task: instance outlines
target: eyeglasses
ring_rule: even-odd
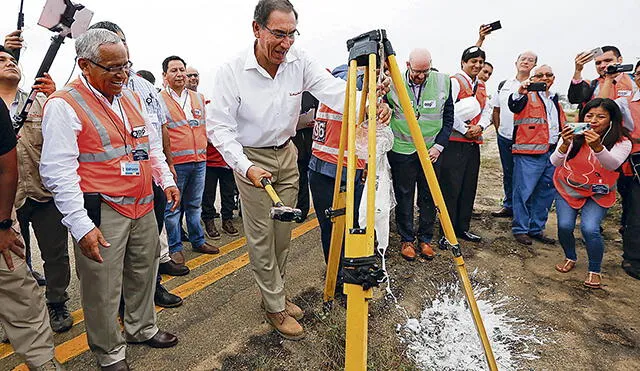
[[[267,26],[263,26],[263,28],[270,32],[276,39],[277,39],[281,40],[287,37],[292,40],[296,40],[294,39],[301,34],[299,32],[297,29],[289,33],[284,32],[277,30],[272,30],[268,27]]]
[[[88,61],[106,71],[110,73],[127,72],[128,72],[131,67],[132,67],[132,63],[131,61],[127,61],[126,65],[118,66],[106,67],[100,64],[89,59],[87,59]]]
[[[554,77],[554,74],[552,73],[538,73],[540,74],[536,74],[532,76],[536,78],[541,78],[547,76],[545,77],[550,78]]]
[[[185,75],[189,78],[199,77],[199,74],[197,73],[192,73],[191,74],[187,74]]]
[[[411,72],[417,75],[425,75],[425,76],[429,74],[430,70],[429,69],[423,70],[417,70],[413,69],[409,64],[409,68]]]

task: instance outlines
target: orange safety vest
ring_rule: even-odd
[[[140,164],[140,176],[121,176],[121,166],[123,162],[134,162],[132,150],[143,150],[150,156],[149,134],[135,139],[131,132],[127,130],[122,118],[98,99],[81,80],[76,79],[64,88],[51,95],[49,100],[57,97],[65,100],[74,110],[82,125],[82,129],[77,138],[79,152],[77,173],[80,177],[80,187],[83,193],[100,193],[103,200],[116,211],[122,215],[131,219],[138,219],[153,210],[152,169],[150,160],[134,161]],[[119,101],[132,129],[146,126],[139,96],[125,87]]]
[[[632,148],[631,153],[636,153],[640,152],[640,101],[631,102],[632,97],[627,97],[628,102],[628,106],[631,116],[633,123],[633,129],[631,132]],[[634,175],[630,161],[626,160],[623,164],[621,170],[625,176],[632,176]]]
[[[614,205],[616,198],[617,181],[619,174],[616,170],[608,170],[602,166],[590,147],[585,142],[575,157],[556,168],[553,179],[555,187],[563,199],[574,209],[579,209],[583,207],[588,198],[592,198],[597,204],[605,208],[609,208]],[[595,192],[598,188],[602,189],[604,185],[609,188],[606,194]]]
[[[191,90],[187,90],[191,101],[192,113],[194,120],[187,120],[186,115],[180,105],[170,95],[166,90],[162,90],[161,94],[168,109],[169,114],[167,126],[171,143],[171,151],[174,164],[206,161],[207,148],[206,117],[204,106],[204,96]]]
[[[550,148],[549,139],[549,127],[545,104],[540,96],[537,92],[529,92],[527,104],[521,112],[514,114],[514,130],[512,152],[514,154],[527,154],[531,155],[547,153]],[[563,109],[557,104],[560,131],[566,122],[566,116]]]
[[[624,97],[631,98],[634,93],[634,83],[632,79],[625,73],[623,73],[622,77],[613,85],[613,89],[610,93],[608,98],[614,100],[620,97]],[[597,79],[598,83],[593,91],[592,99],[598,97],[602,84],[604,84],[605,80],[602,76]]]
[[[478,79],[477,82],[475,91],[469,83],[466,77],[459,73],[451,76],[451,79],[455,79],[458,81],[460,88],[459,94],[456,98],[455,103],[462,99],[474,96],[480,104],[481,112],[468,123],[468,125],[477,125],[479,122],[484,108],[486,104],[487,97],[486,88],[484,82]],[[482,136],[473,140],[466,138],[463,134],[453,129],[450,137],[450,141],[475,143],[482,144],[483,140]]]
[[[324,104],[321,104],[317,113],[312,137],[313,141],[312,146],[312,155],[324,161],[337,165],[337,158],[339,149],[342,120],[343,115],[333,110]],[[357,169],[364,169],[366,164],[366,158],[358,158],[356,164]],[[347,151],[345,147],[343,166],[347,167]]]

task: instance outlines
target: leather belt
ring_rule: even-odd
[[[291,138],[288,138],[283,144],[275,146],[259,147],[246,147],[249,148],[258,149],[262,149],[279,150],[285,148],[289,143],[291,140]]]

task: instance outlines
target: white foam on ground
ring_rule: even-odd
[[[435,299],[423,311],[420,319],[411,318],[403,325],[398,326],[400,340],[408,345],[408,353],[420,370],[488,370],[482,346],[465,299],[458,285],[454,284],[447,284],[440,287]],[[508,297],[493,302],[482,297],[487,290],[476,287],[474,290],[485,327],[490,338],[495,359],[501,371],[518,370],[522,361],[539,358],[534,352],[534,346],[544,343],[536,335],[536,327],[525,323],[508,312],[507,305],[513,301]]]

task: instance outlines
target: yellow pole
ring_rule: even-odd
[[[347,297],[346,334],[345,359],[345,371],[357,371],[366,370],[367,364],[368,318],[368,301],[372,296],[372,289],[364,290],[362,286],[353,284],[345,283],[344,290]],[[367,239],[365,234],[354,233],[353,229],[355,205],[354,199],[355,189],[356,156],[355,147],[356,132],[355,101],[356,91],[355,86],[357,61],[351,60],[349,68],[349,88],[348,152],[347,170],[346,221],[347,228],[345,242],[345,258],[357,258],[367,256]],[[370,105],[376,105],[374,100]]]
[[[410,130],[424,172],[428,182],[429,188],[435,204],[440,212],[440,221],[444,231],[446,239],[453,245],[458,244],[448,212],[429,156],[428,151],[416,118],[406,89],[399,87],[404,87],[404,83],[394,55],[389,55],[388,59],[392,80],[398,96]],[[454,260],[468,304],[471,310],[475,325],[482,344],[489,368],[493,371],[498,369],[485,328],[476,302],[468,275],[463,257],[459,254],[454,254]]]

